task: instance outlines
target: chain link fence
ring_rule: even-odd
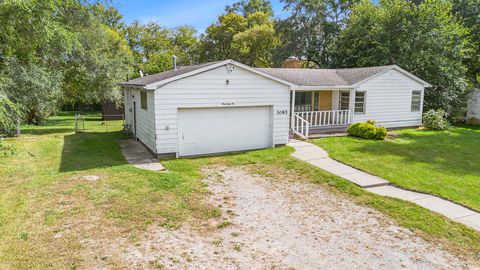
[[[123,114],[113,115],[91,115],[75,114],[74,118],[75,132],[76,134],[80,133],[93,132],[110,132],[121,131],[125,129],[125,118]],[[120,118],[122,120],[116,120]]]

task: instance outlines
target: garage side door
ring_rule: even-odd
[[[209,108],[179,109],[178,114],[178,137],[179,155],[184,156],[199,155],[206,154],[248,150],[266,148],[270,147],[272,134],[271,129],[271,110],[269,106],[263,107]]]

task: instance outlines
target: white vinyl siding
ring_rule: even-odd
[[[366,92],[366,106],[364,114],[354,114],[353,118],[353,122],[361,122],[369,120],[375,120],[379,124],[383,125],[389,128],[415,126],[421,125],[421,120],[422,110],[414,112],[411,111],[412,99],[412,91],[420,91],[421,95],[421,104],[423,104],[423,92],[424,86],[420,83],[412,79],[396,70],[390,70],[371,79],[359,85],[356,91],[361,92]]]
[[[133,114],[134,108],[132,108],[133,102],[131,101],[135,101],[136,109],[135,107],[136,115],[136,135],[137,139],[147,146],[152,152],[155,152],[155,135],[154,106],[154,95],[152,91],[148,92],[133,88],[128,88],[125,92],[126,95],[125,100],[126,123],[129,124],[131,129],[135,128],[134,127],[134,118]],[[145,93],[147,103],[147,107],[149,110],[142,109],[141,106],[141,93]]]
[[[179,109],[188,108],[241,107],[252,106],[271,106],[273,115],[272,126],[272,144],[276,145],[288,143],[290,99],[288,86],[243,69],[237,66],[230,74],[224,66],[170,83],[154,91],[155,119],[157,137],[156,142],[157,154],[178,153],[178,123],[177,114]]]
[[[123,94],[124,102],[125,118],[125,122],[130,133],[131,132],[132,132],[131,128],[132,128],[133,119],[132,114],[132,101],[131,92],[128,88],[124,88]]]

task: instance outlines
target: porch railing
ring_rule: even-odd
[[[350,124],[350,110],[330,110],[328,111],[315,111],[299,112],[295,112],[295,115],[307,122],[313,127],[337,126],[346,125]]]
[[[312,111],[312,106],[310,105],[298,105],[294,107],[294,111],[297,112],[301,112]]]
[[[310,123],[301,117],[296,113],[294,113],[292,121],[293,121],[292,129],[294,133],[304,139],[308,139],[310,124]]]

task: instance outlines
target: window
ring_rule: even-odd
[[[365,112],[365,108],[366,92],[356,92],[355,95],[355,106],[354,110],[355,114],[364,114]]]
[[[416,112],[420,111],[421,107],[421,91],[417,90],[413,90],[415,91],[412,91],[411,109],[412,112]]]
[[[313,109],[312,109],[313,111],[318,110],[319,106],[320,96],[320,92],[312,92],[313,100]]]
[[[341,91],[340,94],[339,102],[339,106],[340,110],[349,110],[350,92],[346,91]]]
[[[311,92],[295,92],[295,111],[312,111],[312,97],[313,93]]]
[[[147,101],[147,92],[142,91],[141,94],[141,108],[145,110],[148,110]]]

